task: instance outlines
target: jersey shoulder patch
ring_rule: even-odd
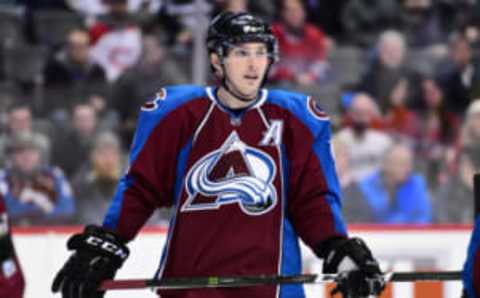
[[[310,96],[308,96],[307,101],[307,108],[311,115],[312,115],[317,119],[322,121],[326,121],[330,119],[327,113],[321,108],[319,102],[314,99]]]
[[[168,109],[171,109],[196,98],[205,97],[206,95],[205,87],[201,86],[193,85],[178,85],[174,86],[168,86],[160,88],[156,93],[152,100],[148,100],[142,105],[141,110],[145,112],[152,112],[158,110],[160,107]]]
[[[312,117],[318,120],[323,121],[328,121],[329,119],[328,115],[321,107],[318,101],[312,97],[298,92],[294,92],[282,90],[269,90],[269,102],[276,104],[288,110],[298,117],[303,118],[308,117],[308,118]]]

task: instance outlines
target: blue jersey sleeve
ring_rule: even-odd
[[[475,222],[474,228],[468,249],[468,254],[467,259],[464,266],[463,274],[463,278],[464,288],[467,293],[469,298],[480,298],[480,215]]]

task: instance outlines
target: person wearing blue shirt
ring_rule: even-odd
[[[426,183],[424,177],[418,174],[413,171],[413,155],[412,151],[408,146],[401,144],[394,144],[387,152],[380,170],[360,181],[359,186],[361,192],[365,198],[365,205],[371,215],[371,221],[376,223],[397,224],[415,224],[430,223],[432,218],[431,202]]]

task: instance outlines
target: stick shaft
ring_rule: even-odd
[[[330,283],[336,281],[337,274],[304,274],[306,275],[284,276],[265,275],[255,276],[210,277],[176,278],[171,278],[159,280],[153,279],[109,280],[102,283],[99,290],[121,290],[150,288],[165,289],[184,289],[207,288],[234,287],[241,287],[265,285],[278,284],[289,284],[300,283],[309,284]],[[452,281],[461,280],[461,271],[443,271],[439,272],[395,272],[387,273],[385,276],[387,282],[404,282],[427,281]]]

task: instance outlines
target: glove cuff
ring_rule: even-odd
[[[370,250],[364,242],[364,241],[359,238],[351,238],[347,239],[338,239],[329,243],[327,248],[326,246],[322,252],[324,263],[323,269],[324,273],[334,273],[338,271],[340,266],[344,260],[348,259],[351,262],[360,270],[370,274],[376,274],[381,273],[380,269]]]
[[[346,240],[347,242],[347,238],[343,237],[334,237],[323,241],[316,245],[313,249],[313,250],[317,257],[324,259],[326,259],[329,253],[334,250],[338,247],[342,245]]]
[[[70,250],[76,250],[79,252],[85,251],[108,257],[113,260],[117,267],[120,268],[123,263],[129,256],[129,250],[124,241],[119,237],[113,233],[98,226],[90,225],[85,228],[83,233],[74,235],[67,241],[67,248]]]
[[[1,262],[14,256],[14,249],[12,240],[10,235],[7,234],[7,235],[0,237],[0,262]]]

